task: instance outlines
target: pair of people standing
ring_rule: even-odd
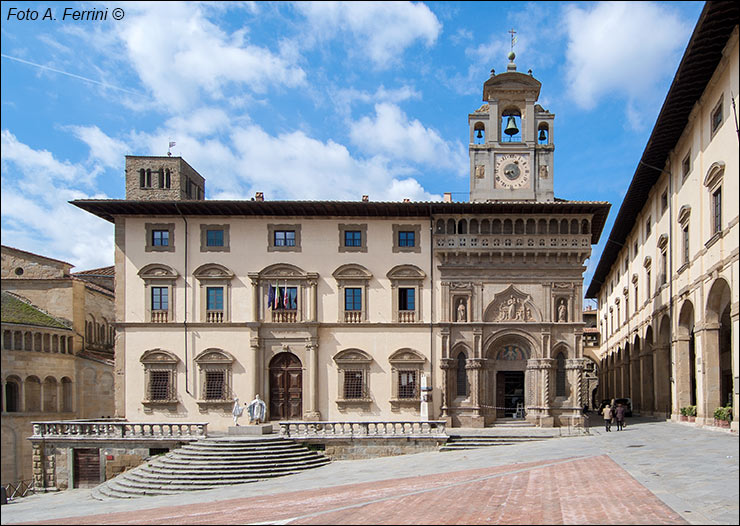
[[[609,404],[604,407],[603,412],[603,416],[605,423],[605,428],[607,432],[611,431],[612,420],[616,420],[617,430],[623,430],[624,426],[624,421],[626,409],[620,402],[613,410]]]

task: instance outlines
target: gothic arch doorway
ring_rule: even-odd
[[[271,361],[269,367],[270,411],[270,420],[294,420],[302,418],[302,365],[298,357],[289,352],[282,352],[274,357]]]

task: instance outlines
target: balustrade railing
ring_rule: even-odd
[[[221,310],[212,310],[206,312],[206,323],[223,323],[224,319],[224,312]]]
[[[151,323],[168,323],[168,311],[158,310],[152,310],[151,313]]]
[[[32,422],[33,430],[32,439],[75,439],[86,438],[119,439],[166,438],[173,438],[196,439],[207,436],[207,422],[132,422],[110,421],[48,421],[46,422]]]
[[[296,323],[298,318],[297,315],[297,310],[272,310],[272,321],[282,323]]]
[[[435,234],[435,246],[439,249],[449,248],[479,250],[477,249],[505,248],[512,247],[524,249],[562,248],[591,247],[591,236],[587,234],[579,235],[574,234],[568,235],[559,235],[551,234],[547,235],[521,234],[461,234],[449,235]]]
[[[399,311],[399,322],[402,323],[414,323],[415,321],[415,311]]]
[[[400,437],[435,437],[446,438],[445,421],[440,420],[436,421],[372,421],[360,422],[320,421],[316,422],[304,421],[280,422],[280,435],[292,438],[377,438]]]
[[[345,311],[345,316],[344,318],[346,323],[362,323],[362,311]]]

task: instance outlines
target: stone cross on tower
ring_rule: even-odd
[[[513,53],[514,46],[517,40],[516,35],[515,37],[516,32],[513,28],[512,29],[508,31],[511,35],[511,52]]]

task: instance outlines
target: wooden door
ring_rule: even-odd
[[[291,353],[281,353],[272,360],[269,368],[270,388],[270,420],[276,420],[287,419],[294,420],[302,418],[302,368],[300,360]]]
[[[75,488],[81,488],[94,487],[101,483],[100,466],[100,453],[98,449],[74,449],[74,479],[73,483]]]

